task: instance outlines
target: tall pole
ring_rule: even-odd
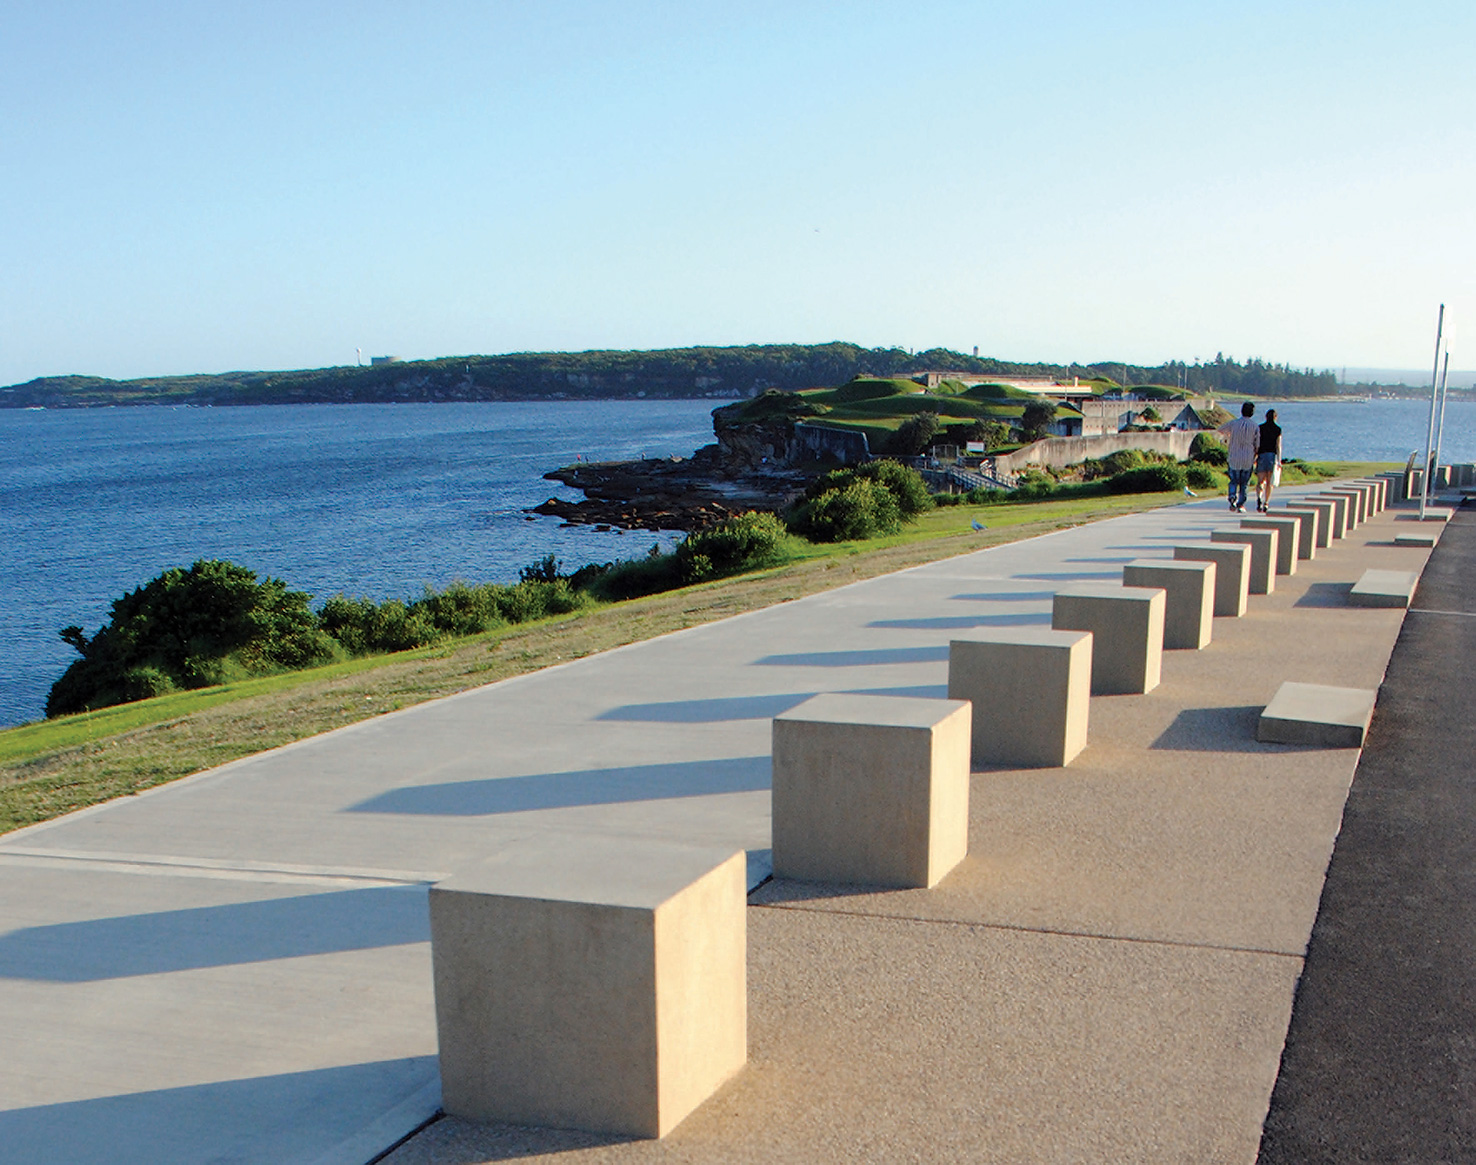
[[[1434,466],[1437,471],[1441,461],[1441,450],[1443,439],[1443,426],[1446,402],[1448,397],[1448,370],[1450,353],[1447,343],[1444,358],[1440,381],[1440,401],[1439,416],[1436,432]]]
[[[1420,504],[1420,517],[1422,521],[1425,517],[1430,489],[1430,466],[1436,414],[1436,400],[1443,328],[1444,303],[1439,307],[1434,363],[1432,374],[1432,392],[1430,414],[1422,476],[1422,490]]]

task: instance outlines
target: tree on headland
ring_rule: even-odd
[[[81,655],[52,686],[45,709],[49,717],[160,695],[174,690],[206,687],[239,677],[305,667],[333,659],[336,649],[308,606],[309,594],[289,590],[280,579],[257,580],[256,572],[232,562],[200,559],[188,569],[173,568],[112,603],[110,621],[89,638],[78,625],[64,628],[59,635]]]
[[[1021,420],[1021,427],[1026,439],[1031,441],[1038,440],[1048,435],[1057,415],[1057,406],[1050,401],[1038,400],[1025,405]]]

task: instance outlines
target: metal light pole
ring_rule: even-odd
[[[1430,464],[1436,415],[1436,401],[1443,327],[1444,303],[1439,307],[1434,363],[1432,374],[1432,393],[1430,414],[1422,478],[1422,489],[1420,503],[1420,517],[1422,521],[1425,517],[1430,489]]]
[[[1444,357],[1440,380],[1440,406],[1436,432],[1434,465],[1436,471],[1441,463],[1441,450],[1443,438],[1443,426],[1446,402],[1448,397],[1448,381],[1449,349],[1447,344]]]

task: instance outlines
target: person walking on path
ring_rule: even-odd
[[[1258,428],[1253,420],[1254,406],[1249,402],[1244,402],[1241,409],[1241,416],[1223,425],[1217,430],[1218,434],[1226,438],[1228,444],[1227,465],[1229,480],[1229,507],[1232,512],[1244,512],[1248,484],[1256,462]]]
[[[1277,410],[1267,409],[1265,423],[1259,426],[1256,462],[1257,485],[1256,490],[1258,512],[1269,512],[1269,503],[1281,461],[1282,448],[1281,444],[1282,430],[1276,423]]]

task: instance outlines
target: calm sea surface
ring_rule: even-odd
[[[645,554],[657,535],[560,528],[560,520],[522,513],[549,496],[583,496],[540,475],[580,457],[603,459],[687,455],[712,440],[711,401],[149,408],[34,411],[0,410],[0,710],[0,726],[40,718],[50,685],[76,655],[56,634],[63,625],[80,624],[89,634],[106,621],[110,602],[168,568],[204,558],[228,558],[323,598],[335,593],[408,598],[455,580],[515,582],[519,568],[553,551],[569,566]]]
[[[657,536],[561,528],[557,518],[526,520],[525,509],[552,495],[579,496],[540,475],[581,455],[598,459],[685,455],[711,440],[711,401],[257,407],[232,409],[144,408],[0,412],[0,726],[40,718],[49,686],[76,655],[55,634],[63,625],[80,624],[90,633],[106,620],[110,601],[168,568],[204,557],[229,558],[323,598],[339,591],[373,598],[407,597],[454,580],[512,581],[521,567],[552,551],[569,566],[645,553]],[[1415,402],[1278,404],[1287,457],[1401,462],[1424,441],[1429,407]],[[1476,404],[1449,405],[1443,460],[1476,462]]]

